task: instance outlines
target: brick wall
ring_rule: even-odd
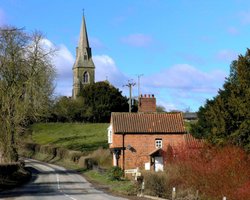
[[[141,94],[141,97],[139,99],[138,112],[156,112],[156,99],[153,94],[152,96],[150,95],[146,95],[142,96]]]
[[[124,138],[124,147],[128,147],[128,145],[131,147],[130,150],[126,149],[125,151],[124,149],[124,167],[123,164],[123,151],[122,153],[119,160],[119,166],[125,169],[133,169],[138,167],[142,169],[144,169],[145,165],[145,163],[150,162],[150,158],[149,154],[155,150],[156,150],[155,143],[155,139],[161,138],[162,139],[163,147],[163,161],[165,165],[168,161],[166,155],[169,144],[173,147],[179,146],[179,145],[183,144],[184,140],[183,134],[124,134],[124,136],[121,134],[113,134],[113,144],[110,145],[111,149],[113,147],[122,147],[123,143],[123,136]]]

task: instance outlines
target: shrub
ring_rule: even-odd
[[[246,183],[250,182],[250,171],[247,156],[245,152],[241,149],[237,147],[231,146],[220,148],[222,147],[211,147],[207,146],[200,150],[180,149],[179,150],[175,163],[179,170],[180,177],[183,181],[184,186],[188,188],[192,187],[199,190],[211,199],[220,199],[224,196],[230,199],[240,199],[237,197],[242,196],[241,200],[250,199],[250,192],[246,192],[249,187]]]
[[[99,148],[99,149],[93,152],[90,156],[93,160],[95,160],[100,167],[103,167],[108,168],[112,166],[112,157],[109,149],[107,149]]]
[[[161,197],[165,197],[168,196],[169,189],[167,188],[168,184],[167,177],[165,172],[147,172],[143,173],[143,174],[145,186],[145,193],[149,194],[150,195]]]
[[[84,155],[82,152],[78,151],[68,151],[68,155],[69,159],[75,163],[79,163],[78,162],[80,158],[80,157]]]
[[[121,179],[123,175],[123,170],[119,167],[115,166],[111,168],[110,168],[108,172],[108,177],[112,180],[121,180]]]

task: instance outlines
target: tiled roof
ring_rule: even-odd
[[[111,121],[113,128],[114,133],[185,133],[186,131],[184,126],[183,117],[181,113],[112,113],[111,117]]]

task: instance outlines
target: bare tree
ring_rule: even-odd
[[[24,128],[32,121],[38,120],[42,116],[45,114],[52,96],[53,88],[54,90],[53,82],[55,75],[55,71],[52,62],[52,57],[54,53],[54,49],[49,48],[44,45],[44,39],[41,33],[37,32],[30,34],[25,33],[22,29],[18,29],[14,27],[5,27],[4,29],[0,29],[0,136],[1,150],[4,162],[13,162],[18,160],[17,139],[18,135],[23,132]]]

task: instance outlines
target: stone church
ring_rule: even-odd
[[[84,15],[83,14],[79,40],[78,47],[76,47],[76,59],[73,68],[73,88],[72,95],[73,99],[76,99],[79,94],[81,90],[85,85],[90,84],[95,82],[95,66],[93,61],[92,58],[91,47],[90,49],[88,38],[86,24]]]

